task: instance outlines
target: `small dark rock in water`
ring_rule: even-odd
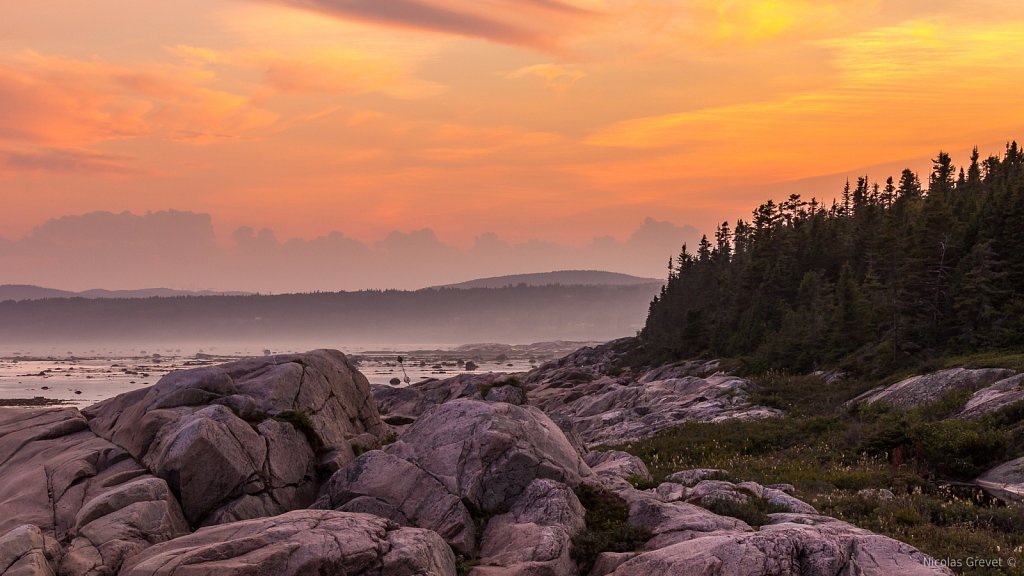
[[[49,390],[49,387],[47,386],[42,386],[41,389],[44,390]]]
[[[81,390],[76,390],[73,392],[77,395],[78,395],[82,394]]]
[[[401,380],[396,377],[389,380],[389,383],[394,386],[401,384]]]

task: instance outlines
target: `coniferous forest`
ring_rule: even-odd
[[[695,250],[687,246],[669,263],[669,281],[652,303],[640,340],[644,359],[659,360],[704,356],[744,358],[751,368],[802,371],[837,367],[867,374],[880,374],[939,355],[1016,348],[1024,344],[1024,176],[1024,150],[1013,141],[1001,157],[980,158],[976,147],[967,165],[957,168],[948,154],[940,152],[924,180],[909,169],[878,184],[865,176],[846,184],[840,197],[827,204],[793,195],[781,202],[767,201],[753,211],[752,220],[718,225],[714,239],[703,238]]]

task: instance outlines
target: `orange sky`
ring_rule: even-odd
[[[1024,79],[1024,3],[1013,1],[880,0],[447,0],[3,0],[0,14],[0,238],[17,239],[52,217],[98,211],[188,210],[212,215],[218,235],[227,239],[238,226],[270,227],[282,238],[324,236],[334,229],[363,242],[374,242],[393,230],[432,228],[443,241],[465,247],[485,231],[517,243],[533,238],[580,244],[603,234],[623,239],[648,216],[709,231],[716,221],[744,216],[764,198],[797,192],[831,198],[848,178],[867,172],[880,181],[906,164],[922,170],[939,149],[951,151],[959,164],[975,143],[988,155],[1024,133],[1020,77]]]

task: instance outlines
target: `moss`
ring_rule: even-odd
[[[411,424],[415,422],[415,419],[402,416],[394,416],[392,417],[384,418],[384,422],[390,425],[395,426],[401,426]]]
[[[572,557],[577,562],[581,574],[589,573],[598,555],[603,552],[625,552],[641,550],[651,534],[649,530],[633,526],[628,523],[629,511],[627,503],[621,498],[613,493],[602,488],[585,485],[579,488],[577,494],[586,511],[586,529],[573,539]]]
[[[703,506],[710,511],[721,516],[727,516],[739,519],[754,527],[759,527],[770,523],[770,514],[790,511],[786,507],[774,504],[754,495],[748,495],[746,501],[723,498],[715,499]]]
[[[286,410],[273,417],[279,421],[289,423],[297,430],[303,433],[315,453],[319,453],[323,448],[322,442],[316,433],[313,422],[310,416],[307,412],[300,410]]]
[[[470,559],[458,554],[456,558],[456,572],[457,576],[467,576],[471,572],[473,568],[479,565],[479,561],[474,559]]]

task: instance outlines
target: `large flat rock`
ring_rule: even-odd
[[[1015,374],[1013,370],[994,368],[977,369],[953,368],[927,374],[910,377],[890,385],[873,389],[851,400],[850,404],[868,404],[883,403],[902,410],[909,410],[926,406],[934,403],[950,392],[958,390],[976,391]]]
[[[1024,458],[1019,458],[1005,463],[986,472],[977,479],[976,483],[987,491],[1005,500],[1019,502],[1024,502]]]

